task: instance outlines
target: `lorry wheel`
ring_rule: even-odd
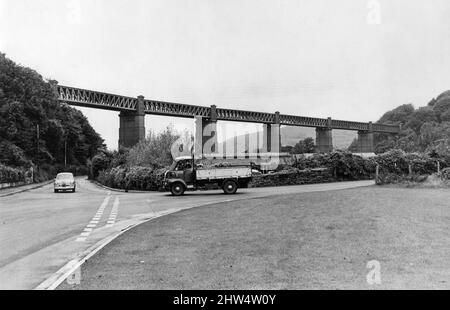
[[[171,185],[171,191],[172,195],[176,196],[180,196],[184,194],[185,188],[183,184],[178,182]]]
[[[236,192],[238,187],[236,182],[231,180],[227,180],[229,181],[225,181],[222,188],[225,194],[235,194]]]

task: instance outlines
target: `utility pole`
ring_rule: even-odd
[[[64,167],[66,168],[67,164],[67,138],[65,139],[64,148],[64,163],[65,163]]]
[[[39,170],[40,154],[40,141],[39,124],[37,124],[36,127],[37,145],[37,151],[36,168],[36,176],[40,175],[39,174]]]

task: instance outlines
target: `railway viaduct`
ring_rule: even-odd
[[[136,98],[58,85],[56,87],[59,101],[70,105],[116,111],[120,112],[119,146],[130,147],[134,145],[145,138],[145,127],[144,120],[145,114],[161,115],[165,116],[189,118],[195,119],[196,132],[195,141],[203,147],[207,141],[215,147],[217,143],[217,120],[259,123],[263,124],[263,143],[266,147],[266,152],[279,152],[281,143],[280,130],[281,125],[309,127],[316,127],[316,152],[329,152],[333,150],[332,135],[332,129],[358,131],[358,153],[370,153],[374,152],[373,134],[376,132],[392,134],[398,134],[401,129],[397,126],[387,125],[369,122],[368,123],[342,120],[337,120],[330,118],[316,118],[301,116],[280,114],[280,112],[270,113],[219,108],[214,105],[208,107],[144,99],[143,95]]]

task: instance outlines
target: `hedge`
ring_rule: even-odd
[[[419,153],[406,153],[401,150],[392,150],[388,152],[367,158],[347,152],[337,151],[330,153],[318,154],[314,154],[308,157],[299,157],[292,167],[299,169],[296,173],[305,169],[326,168],[331,172],[335,181],[356,180],[362,180],[374,178],[377,164],[379,168],[379,177],[377,184],[397,183],[405,181],[410,182],[422,182],[431,174],[437,173],[438,169],[438,162],[441,169],[450,168],[450,156],[433,157],[427,154]],[[274,183],[278,182],[282,185],[286,184],[306,184],[302,177],[296,175],[292,172],[290,177],[283,177],[279,178],[275,176],[269,178]],[[310,184],[316,182],[314,176],[311,176]],[[288,178],[290,181],[286,181],[282,178]]]
[[[266,175],[255,176],[250,184],[251,187],[275,186],[301,184],[311,184],[338,181],[365,180],[374,178],[377,164],[379,168],[379,177],[377,184],[397,183],[402,181],[415,182],[423,182],[427,176],[437,172],[437,162],[442,170],[450,167],[450,157],[432,157],[426,154],[406,153],[400,150],[393,150],[386,153],[367,158],[347,152],[338,151],[330,153],[299,157],[292,166],[280,166],[277,172]],[[135,167],[121,166],[100,171],[97,178],[99,182],[109,187],[134,190],[159,190],[166,168],[157,169],[139,166]],[[100,168],[102,161],[99,157],[98,162]]]
[[[310,169],[300,170],[294,167],[294,169],[282,171],[264,175],[255,175],[250,183],[248,187],[259,187],[278,186],[293,185],[308,184],[327,183],[331,182],[336,181],[331,170],[326,168]]]
[[[25,181],[26,173],[26,171],[22,169],[9,167],[4,165],[0,164],[0,183],[10,183],[21,182]]]
[[[129,168],[127,167],[120,166],[107,170],[100,171],[97,180],[100,183],[109,187],[122,189],[133,190],[154,191],[158,190],[161,185],[166,169],[153,169],[149,167],[144,167],[138,166]]]
[[[445,181],[449,181],[450,179],[450,168],[446,168],[442,170],[437,174],[441,179]]]
[[[380,172],[389,173],[395,173],[401,175],[410,173],[409,168],[411,167],[411,173],[422,174],[429,174],[436,173],[438,169],[437,163],[439,162],[441,168],[449,167],[450,162],[444,158],[434,158],[426,154],[414,153],[406,153],[400,150],[391,150],[393,151],[378,155],[375,159],[376,163],[379,164]]]
[[[375,172],[376,162],[371,158],[365,158],[348,152],[336,151],[331,153],[315,154],[309,157],[301,157],[294,163],[293,167],[301,170],[319,168],[327,168],[334,173],[333,174],[336,180],[363,180],[372,178]]]
[[[448,158],[440,157],[432,157],[426,154],[418,153],[406,153],[400,150],[392,150],[392,151],[379,155],[375,158],[375,162],[379,165],[379,177],[376,184],[385,184],[407,182],[414,182],[419,183],[425,181],[428,176],[438,172],[438,162],[441,169],[444,169],[450,166],[450,162]]]

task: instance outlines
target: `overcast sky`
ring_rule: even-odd
[[[375,121],[386,111],[404,103],[412,103],[419,107],[450,87],[450,2],[446,0],[370,0],[296,0],[288,1],[238,0],[190,0],[0,0],[0,51],[16,62],[35,69],[46,78],[57,79],[60,84],[132,96],[143,95],[147,98],[201,105],[215,104],[221,107],[320,117],[361,121]],[[82,109],[95,129],[101,134],[110,148],[117,148],[118,134],[118,113],[98,110]],[[146,128],[160,130],[172,122],[177,129],[192,128],[192,120],[186,119],[146,116]],[[381,8],[378,15],[377,2]]]

